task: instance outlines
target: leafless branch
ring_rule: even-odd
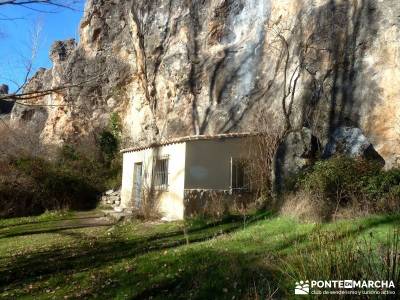
[[[20,101],[26,101],[41,98],[48,95],[55,94],[61,94],[61,92],[75,87],[79,87],[83,86],[88,83],[95,81],[101,74],[93,77],[88,80],[84,81],[74,84],[65,84],[57,86],[53,88],[41,90],[37,90],[30,92],[23,92],[21,93],[17,92],[10,94],[0,95],[0,100],[16,101],[22,104],[29,106],[59,106],[57,105],[34,104],[24,103]]]
[[[0,7],[3,6],[19,6],[38,12],[51,13],[55,11],[51,11],[45,10],[38,8],[39,5],[59,8],[74,10],[76,10],[73,6],[82,1],[80,0],[0,0]]]

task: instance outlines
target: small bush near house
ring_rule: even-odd
[[[400,170],[396,169],[387,171],[383,170],[376,162],[339,156],[326,160],[319,161],[312,167],[298,177],[296,187],[295,196],[301,194],[303,198],[309,198],[307,201],[317,202],[322,205],[327,215],[332,215],[336,217],[343,208],[349,208],[356,209],[361,212],[392,212],[397,210],[400,206]]]
[[[379,172],[379,168],[376,164],[362,160],[356,160],[346,157],[336,157],[331,159],[318,161],[311,169],[300,177],[298,183],[299,187],[311,193],[318,198],[325,198],[336,201],[348,200],[357,195],[362,189],[365,180]]]
[[[286,216],[294,217],[299,220],[305,220],[309,222],[314,222],[319,223],[323,222],[328,221],[332,218],[332,213],[335,207],[333,203],[329,201],[322,201],[322,200],[312,196],[310,193],[303,190],[302,190],[286,194],[284,200],[280,209],[280,214]]]
[[[161,216],[159,208],[160,203],[159,202],[160,192],[156,190],[145,184],[142,188],[142,192],[141,201],[139,207],[132,205],[136,210],[137,217],[141,219],[150,220],[154,220],[161,219],[162,215]]]
[[[365,183],[363,189],[364,192],[370,197],[376,199],[383,197],[386,197],[390,195],[396,196],[400,196],[399,192],[400,178],[400,169],[394,169],[387,171],[383,171],[381,170],[372,176],[365,179]]]

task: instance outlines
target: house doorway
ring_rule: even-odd
[[[143,164],[141,163],[135,163],[134,168],[134,180],[135,196],[134,194],[135,204],[137,208],[140,208],[141,206],[142,198],[143,174],[142,176]]]

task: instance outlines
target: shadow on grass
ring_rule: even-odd
[[[253,257],[244,253],[211,249],[192,248],[180,254],[179,259],[171,260],[162,257],[145,272],[139,272],[133,276],[129,274],[120,274],[116,272],[110,274],[110,278],[115,280],[116,285],[114,290],[107,290],[101,285],[94,288],[90,291],[93,295],[96,291],[109,298],[117,298],[127,295],[132,299],[247,299],[266,299],[279,287],[281,279],[280,271],[272,265],[254,261]],[[158,278],[152,278],[153,274],[159,274]],[[282,294],[279,290],[277,294]]]
[[[376,216],[368,218],[363,220],[362,224],[360,224],[353,229],[349,228],[343,228],[346,229],[338,233],[338,228],[334,227],[331,229],[327,228],[327,224],[323,224],[319,227],[317,231],[322,230],[326,232],[332,232],[336,230],[335,239],[330,242],[335,243],[349,238],[353,238],[357,236],[361,236],[374,228],[381,226],[390,225],[396,227],[400,227],[400,214],[394,214],[392,215],[380,216]],[[305,249],[308,251],[313,251],[315,245],[306,245]]]
[[[0,239],[15,237],[21,236],[32,235],[42,234],[53,233],[57,233],[61,232],[65,230],[78,229],[90,228],[95,227],[104,227],[112,225],[112,224],[104,222],[103,223],[87,224],[75,224],[55,226],[51,228],[43,229],[34,229],[22,230],[20,229],[13,232],[5,233],[3,235],[0,231]]]
[[[21,226],[39,225],[56,222],[69,221],[75,221],[93,219],[97,219],[103,217],[104,215],[99,213],[98,215],[84,216],[74,216],[64,217],[53,219],[40,221],[28,221],[20,223],[13,224],[7,225],[1,225],[0,227],[0,231],[6,229],[10,229]]]
[[[336,226],[329,228],[332,223],[323,223],[312,229],[309,232],[300,234],[292,235],[288,233],[283,240],[279,242],[273,250],[281,253],[282,257],[293,254],[291,251],[294,246],[295,248],[303,253],[308,253],[316,250],[317,245],[311,238],[319,236],[320,232],[324,232],[325,234],[335,238],[329,241],[331,243],[337,243],[341,241],[359,236],[368,233],[368,231],[378,227],[388,225],[396,227],[400,227],[400,215],[396,214],[392,215],[380,216],[376,216],[363,220],[363,222],[354,228],[348,226],[345,228],[341,228]],[[328,240],[324,241],[328,242]]]
[[[0,224],[0,231],[12,229],[16,227],[23,226],[30,226],[41,225],[39,226],[45,225],[49,223],[53,223],[67,221],[74,221],[87,220],[96,219],[104,217],[104,213],[97,211],[81,210],[79,211],[67,212],[67,214],[63,216],[50,216],[42,220],[35,219],[31,220],[25,220],[28,218],[23,218],[15,223],[7,224]],[[6,223],[8,219],[5,219]]]
[[[352,236],[361,235],[376,227],[388,225],[398,225],[400,221],[398,215],[368,218],[354,227],[338,227],[325,224],[299,232],[294,226],[292,232],[287,232],[287,228],[279,229],[279,234],[284,236],[273,242],[270,235],[266,236],[267,242],[256,249],[244,244],[241,252],[240,239],[231,242],[238,244],[233,247],[198,247],[180,248],[183,250],[175,253],[176,247],[189,243],[201,242],[243,228],[243,218],[233,217],[217,222],[200,224],[194,221],[185,236],[183,231],[177,230],[163,234],[159,233],[134,239],[111,238],[84,244],[78,246],[31,254],[29,257],[18,256],[8,265],[0,268],[0,287],[23,286],[36,281],[45,281],[58,275],[62,286],[66,275],[94,270],[96,275],[87,288],[80,290],[76,288],[77,298],[87,298],[99,296],[103,299],[121,298],[138,299],[216,299],[232,299],[233,296],[246,299],[264,299],[276,291],[275,296],[282,298],[291,295],[284,275],[279,267],[279,261],[291,253],[290,249],[299,247],[309,251],[314,251],[315,244],[310,241],[310,236],[319,230],[332,231],[340,229],[338,240]],[[260,220],[271,217],[271,214],[258,214],[249,218],[247,225],[250,226]],[[95,268],[107,266],[107,271],[103,270],[98,273]],[[73,232],[62,231],[67,235],[71,234],[78,239],[80,237]],[[123,268],[131,263],[133,267],[127,271]],[[33,293],[41,293],[40,286]],[[112,267],[120,262],[124,262],[117,267]]]
[[[125,258],[132,258],[148,252],[173,248],[188,243],[194,243],[203,241],[241,229],[243,225],[241,218],[235,218],[231,217],[221,221],[203,225],[198,227],[189,228],[186,235],[181,231],[176,231],[165,234],[156,234],[141,238],[127,240],[111,238],[84,244],[77,247],[72,247],[34,253],[28,256],[18,256],[14,257],[11,264],[5,267],[0,267],[0,288],[12,284],[23,283],[35,277],[42,277],[51,276],[57,273],[63,273],[76,272],[81,270],[115,262]],[[250,217],[246,223],[248,225],[271,216],[270,213],[261,213]],[[57,232],[61,230],[55,229],[47,232]]]

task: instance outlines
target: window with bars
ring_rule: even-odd
[[[155,160],[153,172],[153,184],[155,189],[160,190],[167,190],[168,188],[168,166],[169,158],[167,157],[162,157],[164,158],[159,158]]]
[[[250,180],[248,164],[246,160],[242,159],[238,159],[232,158],[231,161],[231,187],[232,191],[250,191]]]

